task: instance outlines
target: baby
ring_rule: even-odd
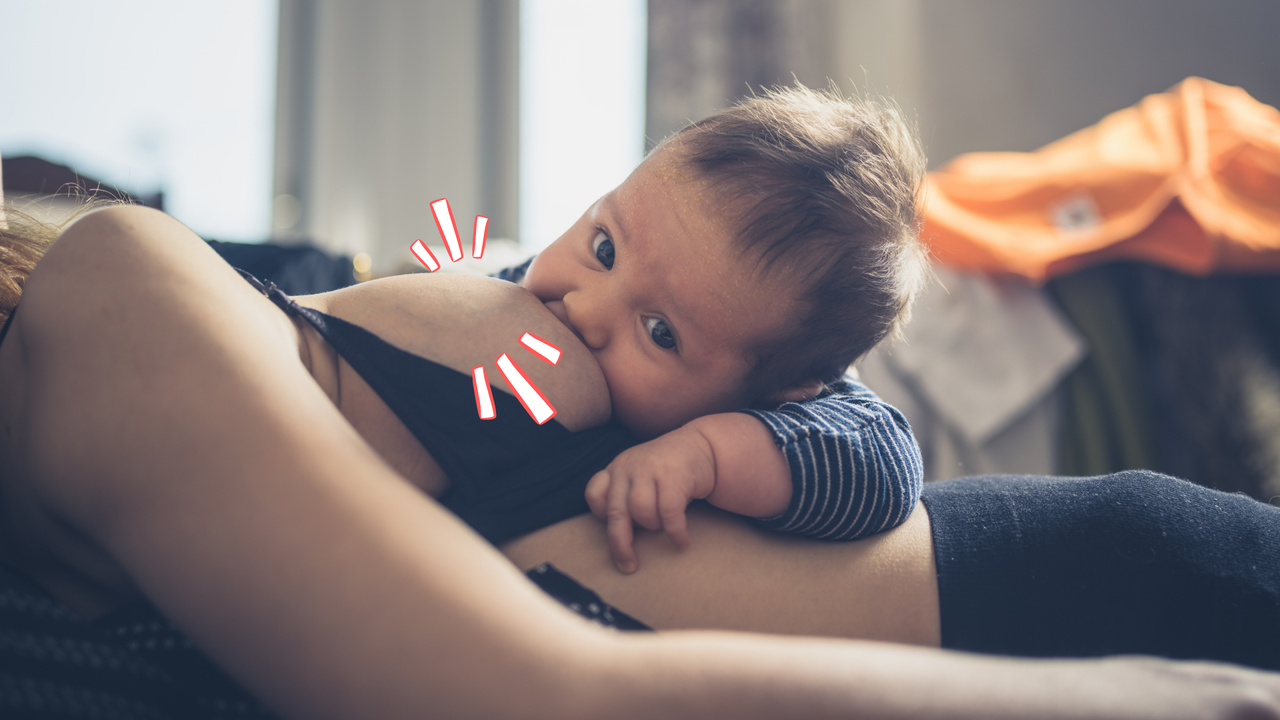
[[[632,524],[667,532],[679,546],[689,545],[684,510],[695,499],[756,519],[762,527],[827,539],[855,539],[903,523],[915,506],[923,481],[920,455],[906,419],[845,372],[853,362],[903,323],[925,270],[915,233],[918,191],[924,170],[923,153],[896,108],[798,87],[767,92],[684,128],[657,147],[628,179],[593,205],[573,227],[533,260],[499,275],[528,289],[590,348],[607,381],[616,419],[646,442],[626,451],[590,480],[585,496],[594,514],[607,521],[612,554],[623,573],[636,570]]]

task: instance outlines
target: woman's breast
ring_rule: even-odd
[[[815,541],[759,531],[743,519],[700,504],[689,507],[689,527],[693,545],[682,552],[663,534],[638,530],[636,548],[641,568],[632,575],[622,575],[611,563],[603,524],[591,515],[581,516],[504,545],[502,549],[523,571],[547,561],[601,595],[602,599],[656,629],[715,629],[869,639],[937,646],[940,642],[937,582],[928,514],[920,504],[905,524],[893,530],[856,542]]]
[[[466,407],[443,403],[419,406],[447,421],[451,414],[477,412],[470,399],[472,368],[484,366],[493,394],[510,393],[510,385],[496,379],[503,377],[495,362],[502,354],[520,358],[521,374],[555,410],[555,422],[574,432],[604,423],[611,413],[604,377],[589,350],[532,295],[514,285],[485,277],[417,275],[381,279],[330,293],[294,298],[299,304],[355,325],[396,350],[457,375],[468,388]],[[300,326],[313,377],[359,434],[401,475],[428,494],[438,498],[450,487],[450,480],[423,444],[445,450],[414,435],[429,431],[420,426],[410,429],[383,398],[425,378],[404,376],[402,369],[366,379],[359,373],[379,370],[365,362],[358,373],[316,330],[303,320]],[[561,349],[562,356],[553,364],[531,355],[518,341],[527,331]]]
[[[352,426],[380,457],[399,474],[428,495],[438,498],[449,488],[449,479],[441,467],[402,421],[377,393],[335,350],[307,321],[294,317],[300,338],[299,349],[300,358],[315,381]],[[325,295],[296,298],[298,304],[323,312],[331,311]]]
[[[339,393],[336,399],[339,410],[369,445],[400,475],[429,496],[439,498],[450,487],[450,480],[442,468],[403,422],[351,366],[339,358],[337,372]]]

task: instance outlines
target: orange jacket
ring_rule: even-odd
[[[1140,259],[1196,275],[1220,271],[1280,272],[1280,112],[1253,99],[1245,90],[1191,77],[1166,92],[1149,96],[1134,106],[1109,115],[1100,122],[1031,153],[975,153],[961,156],[926,178],[923,237],[938,260],[961,269],[1020,274],[1036,282],[1108,260]]]

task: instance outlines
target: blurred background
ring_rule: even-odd
[[[0,0],[7,30],[0,57],[9,84],[0,103],[0,157],[36,155],[143,197],[161,192],[164,208],[207,237],[243,241],[307,239],[332,252],[369,255],[375,269],[388,270],[410,259],[407,248],[415,238],[435,236],[428,202],[449,197],[464,238],[474,214],[490,216],[490,237],[517,239],[529,253],[554,240],[594,199],[621,180],[653,144],[683,124],[724,106],[755,88],[796,79],[819,87],[829,82],[891,95],[918,121],[933,167],[967,150],[1032,150],[1193,74],[1245,88],[1264,103],[1280,104],[1280,56],[1274,46],[1280,3],[1263,0],[364,0],[221,0],[214,2],[155,0]]]

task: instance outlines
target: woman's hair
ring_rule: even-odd
[[[43,220],[27,210],[5,201],[3,217],[6,222],[0,223],[0,324],[6,321],[21,299],[23,288],[29,275],[52,243],[70,223],[90,210],[109,205],[121,204],[121,200],[84,197],[72,192],[71,197],[78,203],[75,208],[56,221]]]
[[[801,317],[789,333],[758,352],[759,360],[748,380],[751,397],[758,401],[777,391],[814,380],[834,382],[850,365],[888,335],[899,332],[928,271],[924,251],[917,238],[919,200],[926,160],[913,129],[891,101],[844,96],[836,89],[817,91],[798,85],[772,89],[688,126],[666,140],[705,181],[730,213],[742,254],[755,256],[762,270],[780,269],[800,286]]]

